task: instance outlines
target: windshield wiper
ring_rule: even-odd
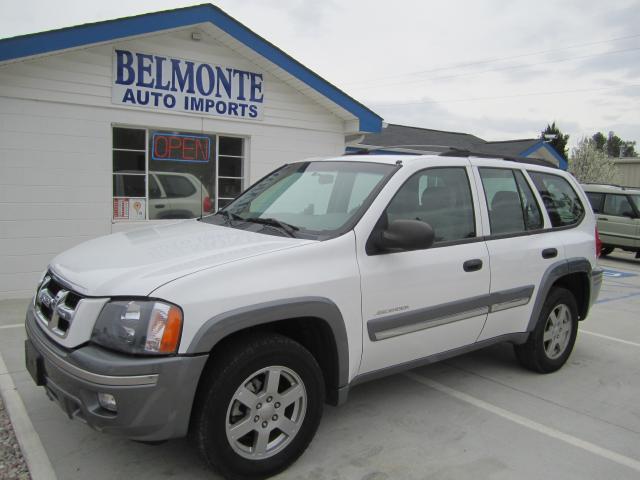
[[[216,215],[221,215],[226,218],[229,224],[231,224],[232,220],[244,220],[242,217],[226,210],[219,210]]]
[[[299,231],[299,227],[281,221],[274,218],[272,218],[246,217],[248,218],[241,218],[242,221],[253,223],[262,224],[279,228],[290,236],[295,238],[295,231]]]

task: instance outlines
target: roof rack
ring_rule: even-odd
[[[349,152],[344,155],[366,155],[378,151],[392,149],[401,149],[403,150],[394,153],[409,153],[418,155],[433,154],[438,154],[447,149],[451,149],[452,147],[445,145],[414,144],[413,144],[409,145],[392,145],[372,147],[351,145],[350,148],[357,148],[359,151]],[[436,148],[439,150],[419,150],[414,147],[427,147]]]
[[[404,151],[399,151],[395,153],[409,153],[419,155],[435,154],[439,156],[460,157],[472,157],[499,159],[554,168],[560,168],[548,160],[518,156],[484,153],[443,145],[393,145],[376,147],[372,148],[351,146],[360,150],[346,153],[345,155],[367,155],[373,152],[390,149],[404,149]],[[411,149],[407,147],[430,147],[439,149],[431,151]]]
[[[496,158],[521,163],[525,163],[554,168],[559,168],[557,165],[547,160],[526,157],[505,155],[474,152],[469,150],[452,147],[450,150],[440,153],[439,156],[462,157],[469,157],[490,158],[494,159]]]

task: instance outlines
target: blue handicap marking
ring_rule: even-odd
[[[602,274],[606,277],[615,278],[623,278],[637,276],[639,274],[627,272],[610,269],[604,269]]]

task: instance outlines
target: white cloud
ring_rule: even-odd
[[[528,0],[502,0],[427,2],[420,0],[356,0],[347,2],[306,0],[259,1],[255,0],[224,0],[216,3],[226,12],[382,115],[387,121],[430,128],[463,131],[493,140],[537,136],[547,123],[555,120],[562,130],[571,135],[573,144],[579,136],[599,131],[616,130],[624,139],[640,141],[639,88],[630,85],[640,84],[640,36],[637,27],[640,17],[640,0],[608,2],[573,0],[532,2]],[[0,3],[0,33],[10,36],[183,6],[191,2],[167,0],[108,1],[26,0]],[[440,103],[388,106],[383,104],[412,102],[421,99]],[[606,52],[624,49],[628,52],[611,54]],[[569,92],[573,93],[540,95],[546,92]],[[459,66],[488,59],[490,62]]]

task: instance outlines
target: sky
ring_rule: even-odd
[[[611,0],[607,2],[588,0],[453,0],[439,1],[385,0],[221,0],[214,4],[383,117],[386,122],[436,129],[470,133],[490,141],[537,137],[547,124],[555,121],[559,128],[570,135],[570,147],[585,136],[613,131],[624,139],[640,141],[640,0]],[[0,37],[6,37],[196,4],[171,0],[82,0],[1,0],[0,5]]]

